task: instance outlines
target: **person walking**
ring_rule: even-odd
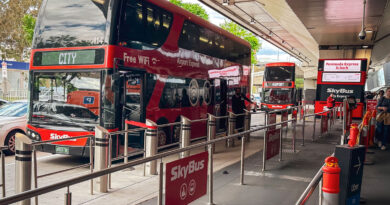
[[[241,93],[241,89],[239,88],[235,88],[235,95],[232,96],[232,110],[234,114],[240,114],[244,113],[244,109],[246,108],[244,100],[245,101],[249,101],[247,102],[252,103],[252,101],[246,97],[246,96]],[[242,115],[236,117],[236,128],[240,128],[243,126],[244,116]]]
[[[378,114],[376,120],[377,120],[377,124],[376,133],[375,135],[378,141],[378,145],[381,149],[382,150],[386,150],[387,143],[390,136],[390,88],[389,86],[386,90],[385,94],[379,99],[377,106]]]
[[[384,95],[384,91],[382,90],[380,90],[377,94],[374,99],[379,101],[381,97],[382,98]]]
[[[335,105],[335,101],[334,97],[333,99],[334,95],[332,92],[327,99],[327,107],[328,109],[332,109]]]

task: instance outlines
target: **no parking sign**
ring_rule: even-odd
[[[166,185],[165,204],[176,204],[174,205],[188,204],[193,201],[199,198],[207,193],[207,178],[208,156],[208,152],[204,152],[174,161],[166,164]]]

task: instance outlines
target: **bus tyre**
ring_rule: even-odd
[[[15,154],[15,137],[16,133],[21,133],[17,131],[12,131],[6,136],[5,140],[4,145],[9,148],[3,152],[7,155],[11,155]]]
[[[159,147],[162,146],[166,145],[168,140],[169,139],[167,139],[169,135],[169,131],[167,127],[164,128],[159,130],[158,133],[158,145]]]

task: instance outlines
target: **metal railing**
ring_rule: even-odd
[[[2,196],[5,197],[6,197],[6,193],[5,176],[5,155],[4,150],[6,150],[9,148],[5,146],[1,146],[3,147],[0,147],[1,161],[1,182],[0,186],[2,187]]]
[[[245,144],[247,137],[251,133],[266,129],[271,127],[278,126],[281,128],[283,124],[290,122],[297,122],[298,118],[284,121],[268,125],[258,125],[248,130],[236,133],[230,133],[226,136],[214,139],[209,139],[206,141],[173,150],[165,151],[149,157],[145,157],[129,162],[126,160],[123,164],[112,166],[111,160],[117,160],[123,158],[127,159],[135,153],[130,154],[126,153],[122,156],[113,159],[109,155],[109,165],[106,169],[95,171],[91,167],[91,173],[87,174],[64,181],[38,188],[36,182],[35,189],[23,192],[0,200],[0,204],[6,204],[24,200],[30,198],[62,188],[70,186],[84,181],[91,180],[91,195],[93,192],[93,179],[105,175],[110,175],[114,172],[125,169],[148,162],[166,157],[173,154],[177,154],[197,148],[209,146],[209,154],[212,158],[212,147],[218,142],[236,138],[234,137],[242,136],[241,153],[241,171],[240,180],[241,184],[244,184],[244,164]],[[39,178],[79,168],[90,166],[92,167],[93,158],[93,154],[91,152],[90,154],[90,163],[46,174],[39,176],[35,176],[35,180]],[[109,133],[110,136],[121,134],[126,134],[145,130],[145,128],[137,128],[135,129],[120,131]],[[38,145],[55,142],[66,141],[70,139],[63,139],[59,140],[54,140],[34,143],[34,145]],[[88,137],[90,140],[90,152],[92,151],[92,145],[94,140],[94,136],[79,136],[71,139],[83,138]],[[176,123],[172,123],[156,126],[160,128],[168,126],[182,125],[181,121]],[[228,116],[218,116],[213,119],[225,119],[230,117]],[[200,119],[196,120],[192,120],[191,122],[196,122],[207,121],[207,119]],[[300,109],[297,107],[293,107],[288,109],[283,109],[287,111],[290,110]],[[280,148],[280,158],[281,160],[282,145],[282,141],[281,139]],[[303,120],[307,117],[314,115],[310,114],[308,115],[304,115]],[[212,179],[212,171],[209,170],[210,179]],[[256,114],[265,113],[267,117],[267,112],[256,112]],[[36,155],[34,152],[34,161],[36,164]],[[109,188],[111,184],[111,177],[109,177]],[[145,149],[138,154],[145,153]],[[325,111],[317,114],[325,113],[330,111]],[[265,155],[265,149],[263,149],[263,155]],[[34,167],[35,171],[37,167],[35,163]],[[250,116],[253,113],[247,112]],[[110,139],[109,144],[111,145],[112,141]],[[212,202],[212,195],[209,200]],[[160,177],[162,177],[162,172],[160,172]],[[295,134],[295,126],[294,127],[294,136]],[[304,139],[304,131],[302,136]],[[125,143],[125,147],[129,144]],[[212,188],[208,190],[212,192]],[[159,164],[163,165],[162,162]],[[109,152],[111,155],[111,150]]]
[[[248,134],[271,127],[280,125],[286,122],[290,122],[296,119],[286,121],[277,123],[275,123],[270,125],[264,126],[250,130],[211,140],[205,142],[201,142],[196,144],[190,145],[188,147],[180,148],[159,153],[153,156],[139,159],[136,159],[133,161],[104,169],[70,179],[60,182],[42,187],[27,191],[4,198],[0,200],[0,204],[8,204],[13,203],[35,197],[39,195],[54,191],[63,188],[69,187],[72,185],[76,184],[109,174],[138,165],[155,160],[161,159],[165,157],[198,148],[212,145],[218,142],[237,137],[242,136],[244,139],[246,134]],[[161,172],[160,175],[164,175]],[[245,143],[245,139],[243,140]]]

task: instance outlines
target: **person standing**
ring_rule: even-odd
[[[377,95],[376,95],[374,99],[379,101],[384,95],[384,91],[382,90],[380,90]]]
[[[332,92],[327,99],[327,107],[328,109],[332,109],[335,105],[335,101],[334,97],[333,99],[334,95]]]
[[[245,100],[249,102],[250,103],[252,103],[252,101],[246,97],[246,96],[241,93],[241,89],[239,88],[235,88],[235,95],[232,96],[232,110],[234,114],[240,114],[244,113],[245,105]],[[242,115],[236,117],[236,128],[240,128],[243,126],[244,116]]]
[[[378,145],[381,149],[382,150],[386,150],[387,143],[390,136],[390,88],[389,86],[386,90],[385,94],[380,98],[376,107],[378,111],[377,120],[377,124],[376,133],[375,135],[378,141]]]

